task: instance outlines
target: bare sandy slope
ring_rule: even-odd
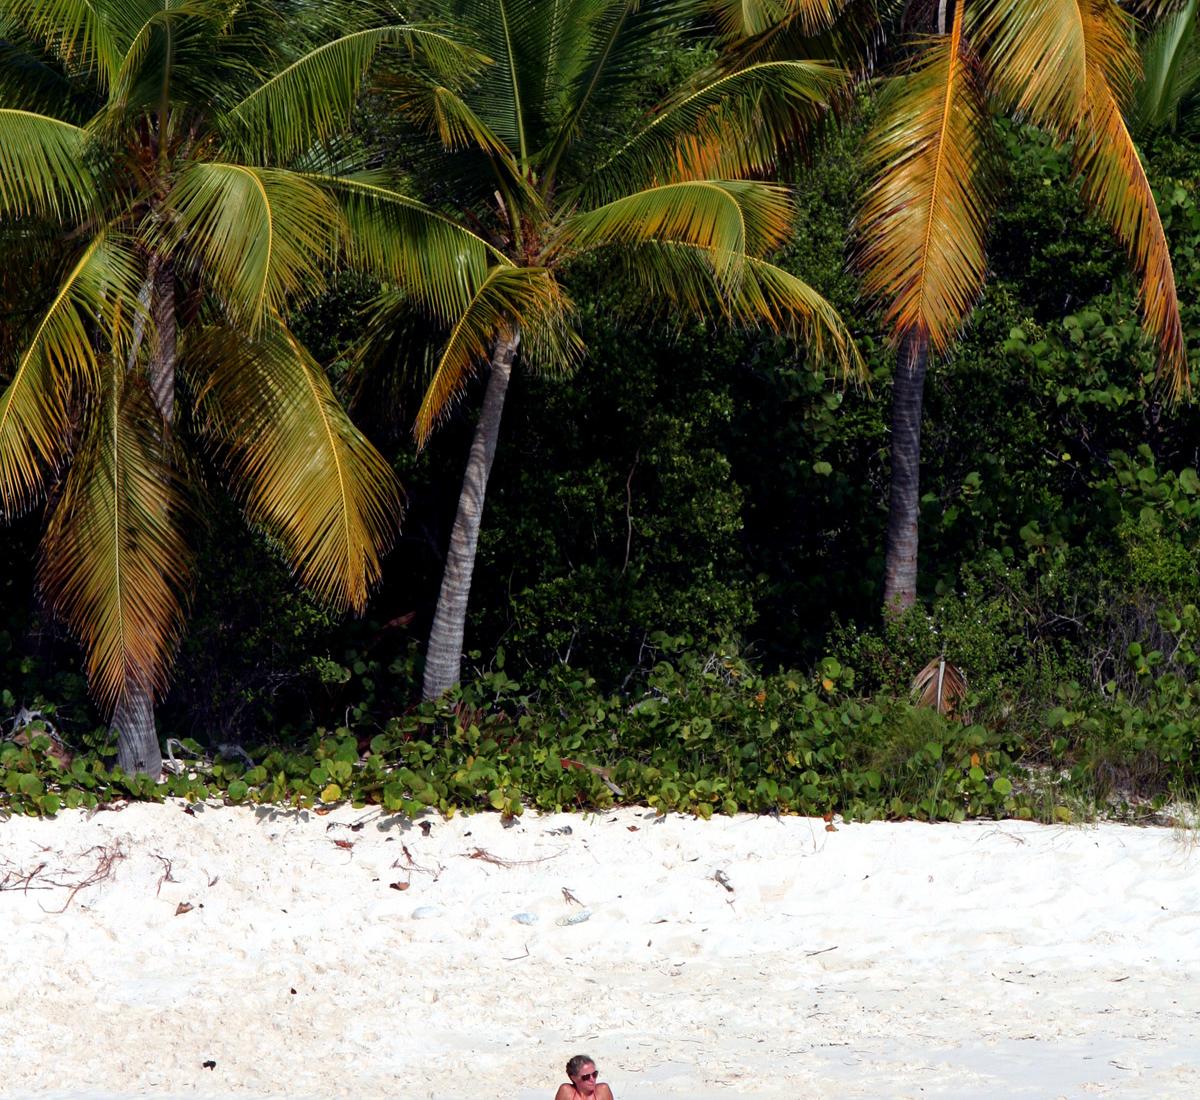
[[[1182,832],[1123,827],[1055,828],[1011,823],[838,825],[831,833],[820,820],[739,817],[708,822],[628,810],[596,817],[529,815],[507,830],[495,815],[413,822],[345,808],[327,816],[173,805],[0,823],[0,1096],[131,1097],[445,1098],[486,1096],[550,1100],[568,1055],[591,1053],[620,1100],[690,1097],[834,1098],[1195,1097],[1200,1089],[1200,854]]]

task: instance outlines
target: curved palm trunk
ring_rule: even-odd
[[[148,381],[155,405],[163,419],[164,429],[161,443],[166,447],[166,433],[173,419],[176,351],[175,279],[173,265],[169,259],[153,257],[150,264],[150,309],[153,326],[152,344],[147,366]],[[162,756],[156,730],[153,689],[132,677],[127,677],[122,696],[113,714],[112,727],[117,735],[119,767],[128,774],[148,774],[157,780],[162,771]],[[134,369],[137,346],[131,352],[130,369]]]
[[[427,650],[423,684],[423,698],[436,699],[460,681],[462,648],[469,594],[488,479],[492,467],[507,388],[520,338],[519,330],[499,336],[494,347],[490,377],[469,455],[457,512],[451,535],[441,587]]]
[[[884,604],[885,614],[892,616],[901,614],[915,604],[917,595],[920,443],[923,395],[929,348],[928,336],[914,334],[904,340],[897,363],[893,389],[890,498],[886,548]]]

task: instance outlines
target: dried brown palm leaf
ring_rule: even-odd
[[[967,686],[964,674],[943,656],[939,656],[926,664],[913,679],[910,689],[916,706],[935,709],[940,714],[952,716],[965,697]]]

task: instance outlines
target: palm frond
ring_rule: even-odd
[[[495,338],[504,330],[520,330],[525,351],[542,370],[569,369],[582,352],[582,344],[572,324],[572,305],[548,269],[498,265],[492,267],[455,323],[429,382],[415,421],[414,434],[419,448],[424,446],[438,424],[444,420],[481,363],[489,357]]]
[[[899,0],[838,0],[836,17],[824,28],[814,22],[799,5],[789,4],[789,11],[757,33],[750,35],[727,35],[721,55],[721,65],[728,70],[763,61],[808,58],[819,58],[834,62],[850,73],[864,76],[873,71],[878,53],[885,40],[885,29],[896,23],[904,6]],[[718,0],[729,8],[733,7],[731,0]]]
[[[662,185],[632,194],[592,210],[572,215],[557,229],[551,253],[569,255],[612,245],[628,245],[660,239],[682,241],[708,250],[721,283],[732,284],[740,277],[746,255],[762,255],[783,242],[790,228],[792,208],[785,188],[744,180],[696,180]]]
[[[102,234],[93,239],[66,274],[52,300],[29,335],[8,384],[0,396],[0,512],[9,516],[25,510],[43,495],[46,479],[64,463],[71,445],[69,402],[73,390],[94,390],[99,370],[94,343],[96,319],[104,318],[118,343],[126,338],[136,313],[141,271],[131,245],[121,239]]]
[[[1180,106],[1200,89],[1200,46],[1196,31],[1197,0],[1188,0],[1182,8],[1168,15],[1145,42],[1142,52],[1143,77],[1137,88],[1132,118],[1135,132],[1150,132],[1176,128]]]
[[[401,490],[386,460],[356,428],[338,402],[321,368],[288,331],[276,325],[251,342],[234,331],[213,327],[189,348],[186,368],[198,385],[202,429],[224,462],[249,521],[263,528],[278,541],[300,582],[331,607],[362,612],[381,573],[381,557],[390,548],[398,528]]]
[[[1188,362],[1172,265],[1168,245],[1151,188],[1120,108],[1121,92],[1127,92],[1137,70],[1137,57],[1131,43],[1129,17],[1109,0],[1081,5],[1088,46],[1088,83],[1087,110],[1075,134],[1074,157],[1082,182],[1083,195],[1129,252],[1132,264],[1139,278],[1144,327],[1158,346],[1160,368],[1176,397],[1189,389]]]
[[[1087,49],[1082,18],[1082,6],[1092,0],[996,0],[987,0],[966,10],[966,32],[987,69],[989,82],[1003,108],[1059,134],[1071,128],[1083,112],[1087,89]]]
[[[874,176],[858,218],[859,262],[864,272],[864,292],[886,302],[885,322],[896,341],[913,332],[926,335],[936,351],[944,351],[956,336],[981,290],[986,270],[984,247],[986,216],[980,192],[987,118],[974,82],[962,32],[962,4],[956,6],[951,33],[924,40],[912,69],[891,79],[888,97],[869,138],[868,161]]]
[[[783,23],[793,23],[807,34],[813,34],[831,27],[844,6],[844,0],[708,0],[708,5],[716,19],[721,32],[728,38],[736,41],[759,35]]]
[[[362,92],[364,80],[380,50],[390,46],[403,51],[418,70],[440,77],[463,77],[481,68],[486,58],[433,28],[404,23],[358,30],[317,46],[266,80],[227,111],[222,122],[234,147],[253,155],[286,162],[345,127]]]
[[[658,180],[755,174],[770,166],[781,150],[813,128],[847,78],[843,71],[821,61],[764,61],[730,73],[708,74],[699,88],[689,89],[661,106],[651,121],[587,174],[580,190],[585,202],[603,201]]]
[[[965,677],[957,667],[942,656],[931,660],[915,675],[910,686],[910,690],[915,706],[934,709],[940,714],[952,716],[967,695],[967,686]]]
[[[311,177],[287,171],[213,162],[193,162],[182,171],[172,193],[173,219],[147,228],[153,248],[185,254],[214,293],[224,302],[231,316],[254,334],[268,316],[285,309],[288,304],[320,294],[326,273],[342,240],[342,222],[337,205]]]
[[[39,584],[53,609],[85,646],[87,675],[93,695],[104,710],[112,711],[129,685],[135,685],[161,696],[167,684],[169,665],[182,630],[190,585],[191,552],[183,531],[189,511],[186,495],[166,456],[162,423],[141,373],[126,375],[123,361],[111,355],[105,365],[101,398],[80,454],[75,459],[43,540]]]
[[[0,108],[0,216],[21,217],[36,215],[65,220],[76,217],[87,208],[94,194],[95,182],[86,164],[85,151],[88,133],[80,127],[43,115],[11,108]]]
[[[554,0],[537,26],[544,33],[530,51],[532,63],[542,75],[538,114],[544,139],[537,156],[539,171],[552,181],[573,142],[591,133],[594,125],[604,126],[631,104],[630,93],[644,78],[646,61],[658,43],[678,38],[680,31],[701,14],[699,0],[658,0],[654,4],[635,0]]]
[[[747,257],[741,280],[732,291],[720,284],[707,251],[685,242],[665,240],[642,243],[625,251],[622,257],[629,279],[642,290],[645,306],[658,310],[675,306],[674,313],[697,317],[710,317],[726,323],[784,333],[801,338],[816,361],[833,362],[845,376],[860,378],[866,373],[862,357],[840,314],[822,295],[798,277],[765,260]]]
[[[91,0],[0,0],[0,14],[8,17],[34,39],[40,42],[72,72],[91,76],[102,90],[108,87],[119,68],[122,52],[109,10],[109,5]]]
[[[347,260],[354,266],[386,282],[396,283],[433,315],[447,323],[460,316],[492,263],[508,264],[507,258],[485,239],[441,213],[373,179],[309,177],[338,199],[348,226]]]

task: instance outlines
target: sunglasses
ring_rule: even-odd
[[[598,1071],[594,1071],[587,1073],[580,1074],[579,1076],[581,1080],[595,1080],[598,1076]]]

